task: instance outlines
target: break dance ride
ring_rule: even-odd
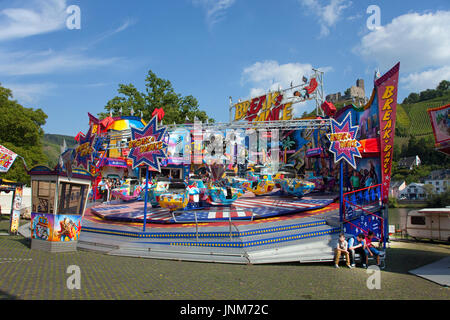
[[[399,67],[399,63],[383,76],[375,79],[371,97],[364,106],[347,105],[337,111],[333,104],[323,100],[323,73],[315,69],[309,81],[304,76],[302,84],[234,104],[230,101],[230,122],[209,124],[199,122],[162,126],[163,110],[155,109],[154,116],[148,123],[137,117],[110,117],[100,120],[89,114],[89,132],[80,136],[78,148],[63,152],[63,165],[57,168],[60,174],[69,176],[83,165],[85,174],[91,177],[92,197],[98,201],[88,204],[81,218],[77,247],[117,255],[183,260],[234,263],[255,263],[332,261],[335,242],[340,231],[350,235],[373,231],[380,246],[385,246],[387,234],[387,199],[390,177]],[[113,174],[128,182],[120,189],[111,191],[112,198],[103,202],[98,202],[99,181]],[[316,117],[304,119],[293,119],[292,105],[305,100],[316,100]],[[40,203],[39,193],[33,192],[33,203]],[[45,175],[44,169],[29,172]],[[360,188],[354,188],[351,181],[357,181]],[[123,127],[112,129],[117,121]]]

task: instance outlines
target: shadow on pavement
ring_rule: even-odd
[[[387,251],[386,262],[386,266],[385,271],[405,274],[409,274],[408,271],[414,269],[418,268],[423,266],[437,261],[441,259],[450,255],[450,249],[446,254],[444,251],[440,252],[414,249],[406,248],[389,248]]]
[[[0,300],[17,300],[20,299],[16,296],[10,294],[1,290],[0,291]]]

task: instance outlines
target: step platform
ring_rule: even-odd
[[[331,261],[333,257],[332,250],[336,242],[340,229],[334,226],[330,226],[327,222],[327,217],[337,215],[339,207],[335,202],[327,207],[310,211],[310,214],[299,213],[255,220],[234,220],[197,223],[176,223],[172,224],[154,223],[148,223],[145,232],[142,228],[142,223],[131,222],[109,221],[101,218],[91,213],[92,208],[87,209],[83,219],[82,228],[77,249],[95,251],[110,255],[148,258],[211,262],[249,264],[292,262]]]
[[[162,208],[153,208],[148,203],[147,212],[147,222],[152,223],[175,223],[204,222],[226,220],[253,220],[303,212],[307,212],[323,208],[331,204],[335,199],[331,197],[327,198],[322,197],[318,198],[311,197],[300,199],[289,197],[274,196],[270,196],[248,197],[244,196],[235,201],[232,206],[210,206],[205,208],[193,210],[178,210],[171,213],[168,209]],[[109,221],[133,222],[143,222],[144,218],[144,201],[137,201],[139,202],[113,204],[96,206],[91,208],[92,214]]]

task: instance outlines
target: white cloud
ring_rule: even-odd
[[[127,18],[121,25],[114,29],[106,32],[100,35],[99,37],[89,44],[89,47],[91,47],[98,43],[123,31],[136,24],[136,20],[135,19]]]
[[[37,83],[27,84],[19,83],[21,84],[15,83],[5,83],[1,86],[11,89],[13,94],[13,98],[18,100],[21,103],[31,104],[39,101],[41,97],[49,95],[56,87],[56,85],[51,83]]]
[[[65,20],[67,16],[66,11],[66,0],[46,0],[38,1],[34,0],[29,2],[27,8],[8,8],[0,11],[0,41],[2,41],[31,36],[59,30],[65,27]]]
[[[344,10],[352,5],[352,2],[347,0],[330,0],[327,5],[323,4],[318,0],[298,0],[300,4],[307,8],[311,12],[318,17],[321,29],[320,36],[323,37],[329,35],[331,27],[335,26],[337,22],[341,19],[342,14]]]
[[[354,51],[369,61],[374,61],[383,69],[387,69],[399,61],[401,62],[401,70],[404,72],[412,72],[423,71],[424,68],[437,67],[441,67],[445,65],[450,65],[450,11],[439,11],[435,13],[420,14],[416,13],[410,13],[394,18],[391,23],[380,27],[362,37],[361,41]]]
[[[192,0],[192,3],[197,6],[201,6],[205,11],[206,16],[205,18],[209,28],[211,28],[225,17],[227,9],[231,7],[235,2],[237,0]]]
[[[435,69],[431,69],[421,72],[411,73],[405,77],[401,77],[400,82],[404,88],[414,92],[419,92],[428,89],[432,89],[436,88],[439,83],[443,80],[450,80],[450,66],[443,66],[445,67]]]
[[[252,87],[250,90],[250,95],[255,96],[262,94],[269,90],[277,90],[279,87],[284,88],[289,87],[292,81],[294,85],[300,83],[303,75],[308,77],[312,70],[312,65],[308,64],[294,63],[280,64],[276,61],[270,60],[271,61],[257,62],[250,66],[245,68],[242,73],[241,83],[243,85],[249,83]]]
[[[70,71],[76,71],[83,70],[88,68],[106,66],[118,62],[119,58],[96,58],[87,56],[80,53],[72,52],[55,52],[52,50],[48,50],[44,51],[33,52],[29,51],[18,51],[12,52],[0,51],[0,74],[12,76],[35,75],[43,74],[58,73]]]
[[[250,96],[257,96],[266,92],[270,89],[272,91],[290,87],[291,83],[294,86],[302,83],[302,77],[306,76],[308,79],[313,72],[312,70],[313,66],[311,64],[293,63],[279,64],[277,61],[271,60],[261,62],[257,62],[243,70],[241,80],[241,85],[249,84],[251,87],[250,92]],[[329,72],[334,69],[331,67],[323,67],[318,69],[324,72]]]
[[[415,13],[404,14],[393,19],[389,24],[382,26],[363,36],[357,47],[353,48],[354,52],[362,57],[367,61],[375,62],[381,70],[387,70],[400,60],[400,82],[406,90],[418,91],[435,87],[442,79],[449,79],[450,65],[450,11],[438,11],[423,14]]]

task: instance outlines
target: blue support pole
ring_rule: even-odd
[[[340,164],[340,222],[341,232],[343,229],[343,210],[344,206],[343,191],[344,182],[343,167],[343,162],[341,159]]]
[[[149,166],[147,166],[146,176],[145,191],[145,195],[144,212],[144,218],[143,227],[143,231],[144,233],[146,228],[147,214],[147,210],[148,192],[148,188],[149,170]]]

